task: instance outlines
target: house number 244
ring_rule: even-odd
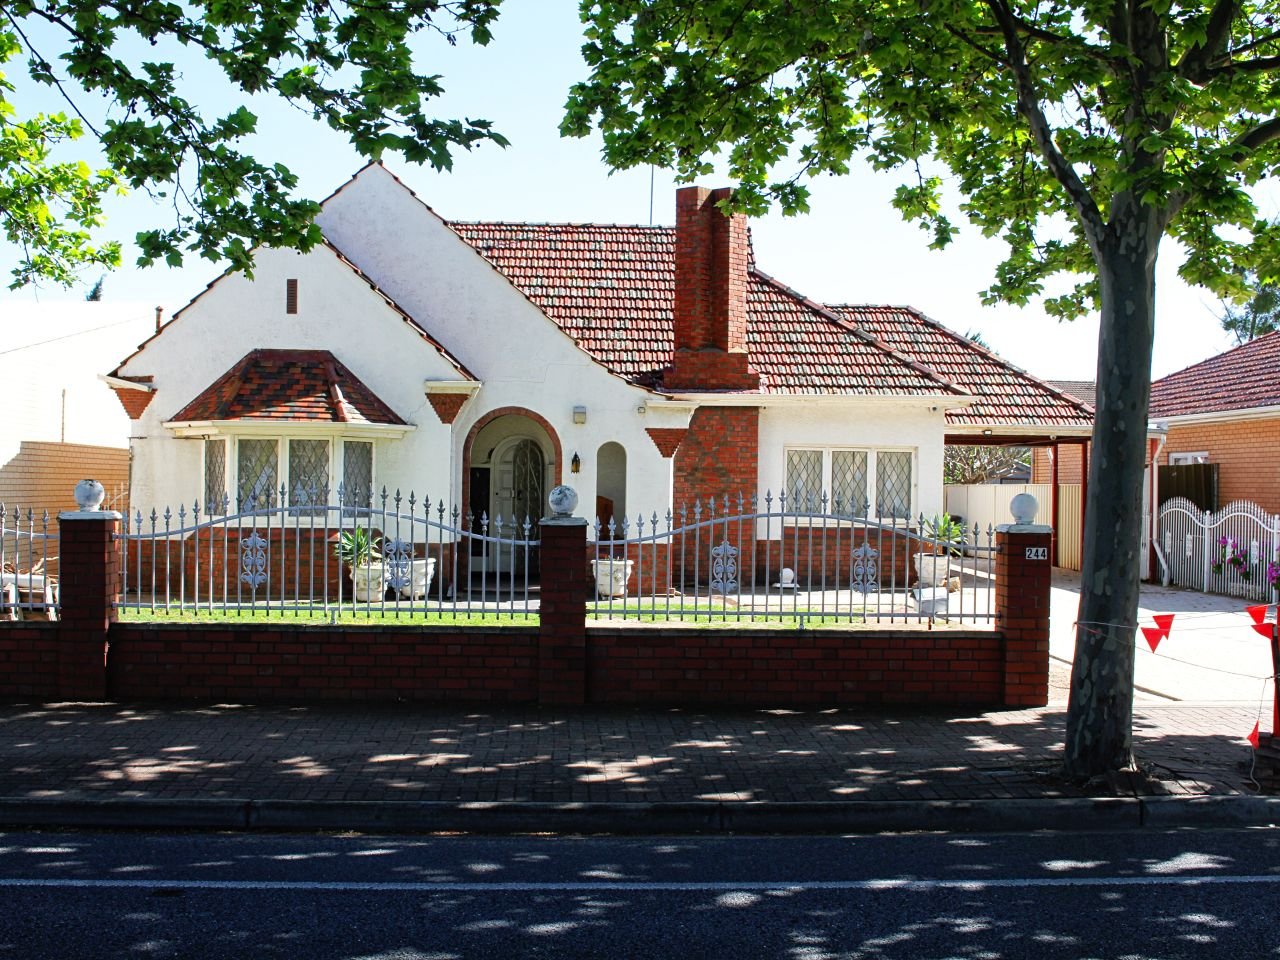
[[[1048,560],[1048,547],[1027,547],[1025,550],[1025,560]]]

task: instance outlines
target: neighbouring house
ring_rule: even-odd
[[[339,484],[362,499],[386,487],[480,515],[538,519],[552,485],[569,483],[579,491],[584,516],[633,517],[704,499],[785,493],[799,503],[829,492],[850,513],[906,520],[943,509],[942,463],[944,443],[1044,443],[1089,435],[1091,408],[909,308],[816,304],[768,275],[755,264],[746,219],[719,211],[727,192],[688,187],[677,193],[675,227],[449,221],[441,217],[380,164],[369,164],[325,201],[318,219],[325,241],[309,252],[260,250],[253,277],[224,273],[107,377],[132,419],[132,497],[136,506],[259,501],[282,488],[292,507],[330,499]]]
[[[103,482],[111,507],[122,508],[127,493],[130,422],[100,378],[103,366],[155,330],[152,310],[138,305],[79,301],[9,305],[0,324],[0,381],[3,404],[0,416],[0,502],[6,509],[6,525],[11,528],[17,511],[23,521],[22,530],[41,532],[47,515],[50,533],[56,533],[58,512],[77,508],[72,492],[76,482],[90,476]],[[0,547],[7,562],[28,566],[28,551],[41,552],[43,542],[9,537]]]
[[[1168,430],[1159,463],[1171,467],[1216,466],[1216,508],[1238,500],[1252,501],[1271,513],[1280,513],[1280,461],[1277,454],[1277,442],[1280,438],[1280,382],[1275,374],[1280,363],[1280,332],[1271,333],[1160,379],[1151,385],[1150,418]],[[1161,499],[1177,494],[1177,490],[1162,480]]]

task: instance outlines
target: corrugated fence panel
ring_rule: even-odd
[[[1052,500],[1052,484],[978,484],[974,485],[946,485],[945,490],[946,512],[962,517],[967,529],[972,530],[975,523],[985,532],[988,527],[1012,522],[1010,504],[1014,496],[1025,492],[1035,496],[1040,505],[1037,521],[1046,523]],[[1059,484],[1059,514],[1056,519],[1055,530],[1058,537],[1058,565],[1066,569],[1080,570],[1082,558],[1081,535],[1081,484]]]

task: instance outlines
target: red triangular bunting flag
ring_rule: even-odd
[[[1270,638],[1273,630],[1273,625],[1265,623],[1255,623],[1250,625],[1256,632],[1265,637]]]
[[[1172,624],[1174,620],[1174,614],[1161,614],[1159,615],[1153,615],[1153,619],[1160,629],[1163,638],[1168,638]]]
[[[1150,646],[1152,652],[1155,652],[1160,642],[1165,636],[1159,628],[1143,626],[1141,629],[1143,634]]]
[[[1252,731],[1247,738],[1248,741],[1254,749],[1257,749],[1259,745],[1259,734],[1260,732],[1259,723],[1255,721],[1255,725]]]
[[[1255,624],[1260,624],[1264,622],[1269,607],[1265,604],[1260,605],[1255,605],[1247,607],[1247,611]]]

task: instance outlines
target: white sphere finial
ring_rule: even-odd
[[[74,491],[74,497],[81,512],[93,512],[98,511],[105,497],[105,491],[103,486],[99,481],[91,479],[85,479],[76,484]]]
[[[1033,523],[1038,511],[1038,501],[1033,495],[1025,492],[1012,497],[1010,504],[1010,509],[1016,524],[1023,525]]]
[[[577,492],[571,487],[567,485],[558,485],[551,490],[548,496],[548,502],[551,508],[553,517],[571,517],[578,504],[579,500]]]

